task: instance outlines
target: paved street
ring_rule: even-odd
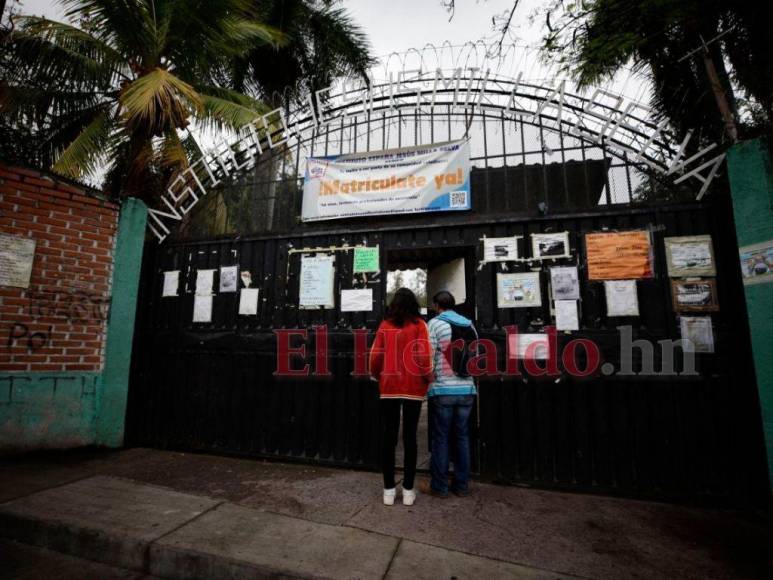
[[[613,578],[761,578],[773,575],[773,528],[764,515],[604,497],[477,484],[471,497],[443,500],[421,495],[413,508],[381,506],[379,474],[232,458],[139,449],[116,452],[76,452],[35,455],[2,464],[0,527],[4,536],[71,554],[67,556],[7,541],[0,544],[4,562],[11,562],[3,577],[73,578],[73,569],[80,570],[79,578],[137,578],[148,573],[163,577],[252,577],[269,574],[327,577],[394,578],[558,577]],[[77,559],[101,560],[111,568]]]

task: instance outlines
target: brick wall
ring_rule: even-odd
[[[119,206],[99,198],[94,192],[31,170],[0,165],[0,233],[34,239],[36,243],[34,262],[29,288],[0,287],[0,369],[7,371],[49,372],[62,371],[99,371],[103,364],[107,317],[110,304],[113,258]]]

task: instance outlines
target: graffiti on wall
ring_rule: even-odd
[[[98,375],[75,375],[69,376],[56,374],[31,377],[23,375],[0,375],[0,405],[9,405],[15,402],[14,396],[24,389],[35,388],[37,395],[49,394],[53,399],[60,389],[67,388],[69,395],[76,394],[80,399],[95,397],[98,385]],[[76,389],[74,394],[71,389]],[[16,402],[20,402],[16,396]],[[81,393],[77,395],[78,389]]]
[[[29,327],[25,324],[18,322],[11,324],[6,345],[8,349],[18,346],[26,345],[28,351],[33,352],[49,344],[53,327],[50,324],[46,331],[37,331],[31,332]]]
[[[60,291],[48,292],[31,290],[26,292],[27,304],[27,313],[32,319],[45,318],[60,318],[71,324],[82,323],[103,323],[109,315],[110,297],[83,290]],[[5,346],[9,349],[16,347],[25,347],[30,352],[34,352],[46,346],[50,345],[53,325],[49,325],[46,330],[32,330],[25,322],[17,321],[9,325]]]
[[[41,317],[50,317],[63,318],[70,322],[105,321],[109,313],[110,298],[91,292],[80,290],[74,290],[69,292],[59,291],[55,292],[27,291],[28,305],[28,314],[34,318]]]

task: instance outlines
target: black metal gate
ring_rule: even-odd
[[[763,494],[766,486],[760,422],[737,255],[728,203],[721,199],[715,202],[595,208],[590,212],[524,217],[494,215],[400,224],[393,222],[234,240],[149,244],[146,249],[132,368],[127,427],[128,444],[171,449],[231,453],[370,469],[378,468],[378,393],[374,382],[353,377],[354,329],[375,330],[383,314],[385,279],[371,280],[376,305],[372,313],[346,313],[339,309],[299,310],[297,305],[300,259],[290,249],[379,245],[383,271],[390,253],[454,248],[482,255],[481,237],[569,231],[572,256],[580,266],[582,294],[581,330],[571,336],[590,338],[600,345],[604,359],[619,366],[619,323],[632,324],[635,339],[679,339],[678,319],[672,309],[662,237],[710,233],[715,241],[720,311],[713,314],[717,352],[696,355],[698,376],[654,377],[537,378],[485,377],[480,381],[479,430],[476,445],[481,477],[519,484],[659,497],[707,496],[748,498]],[[656,278],[639,281],[640,317],[621,320],[606,317],[602,284],[583,277],[584,233],[605,230],[647,229],[652,233]],[[193,294],[196,270],[234,265],[250,272],[260,291],[258,316],[238,316],[237,293],[215,296],[211,324],[192,323]],[[324,324],[328,330],[331,377],[275,378],[277,329],[310,329]],[[470,277],[480,335],[504,346],[506,325],[528,331],[537,319],[550,321],[549,307],[498,309],[496,303],[496,264],[485,264]],[[336,252],[336,292],[352,283],[352,253]],[[161,298],[162,272],[181,270],[181,297]],[[311,331],[305,345],[313,354],[315,337]]]
[[[344,87],[324,101],[324,114],[302,107],[290,116],[292,131],[283,122],[251,133],[193,170],[210,186],[171,241],[147,245],[133,360],[127,429],[130,444],[240,454],[375,469],[378,465],[378,392],[374,382],[353,376],[355,330],[373,332],[382,318],[386,294],[385,272],[396,263],[432,265],[451,258],[466,258],[466,313],[474,313],[479,333],[504,351],[507,326],[534,333],[553,320],[548,299],[539,308],[497,308],[496,273],[506,266],[510,272],[532,268],[526,262],[481,264],[483,237],[524,236],[541,232],[568,232],[572,258],[541,263],[542,295],[546,297],[549,266],[576,263],[581,275],[581,329],[558,339],[588,338],[600,347],[605,361],[620,369],[620,325],[630,325],[634,338],[654,342],[681,337],[665,263],[664,236],[710,234],[714,242],[720,310],[712,314],[716,352],[696,355],[697,376],[598,375],[592,378],[491,376],[480,378],[475,450],[480,476],[510,483],[659,497],[754,497],[767,489],[758,398],[751,363],[749,338],[732,216],[726,185],[702,154],[715,155],[714,146],[670,133],[633,102],[602,89],[591,96],[545,81],[457,68],[470,65],[456,61],[438,85],[427,54],[421,54],[421,70],[394,90],[391,82],[376,83],[367,99],[354,98]],[[469,138],[471,211],[394,215],[327,222],[300,222],[302,187],[308,157],[341,155]],[[638,281],[640,317],[608,318],[602,282],[590,282],[585,271],[585,232],[646,229],[651,233],[656,277]],[[365,313],[342,312],[337,298],[335,308],[299,310],[300,249],[335,248],[336,295],[353,284],[352,252],[344,250],[359,245],[380,246],[381,276],[358,281],[373,289],[374,311]],[[211,323],[192,323],[196,271],[234,265],[249,273],[261,294],[257,316],[238,316],[238,293],[215,295]],[[331,376],[276,377],[277,330],[326,327]],[[178,298],[161,298],[162,272],[180,270],[182,292]],[[169,214],[153,231],[173,238],[166,225],[182,217]],[[314,332],[305,341],[308,353],[316,352]],[[688,201],[705,194],[709,202]]]

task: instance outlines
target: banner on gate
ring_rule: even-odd
[[[419,213],[423,212],[469,210],[471,206],[470,193],[470,154],[469,139],[431,145],[318,158],[307,158],[303,195],[302,221],[315,221],[366,216]]]

